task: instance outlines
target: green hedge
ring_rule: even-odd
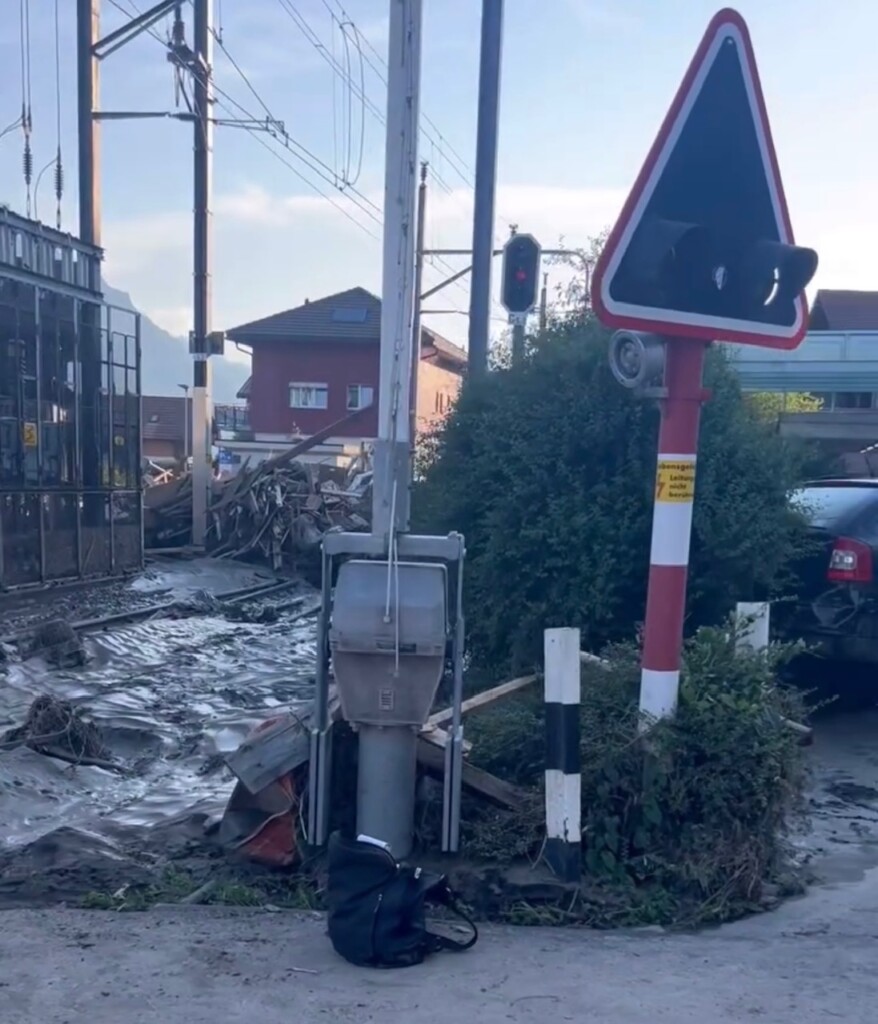
[[[466,608],[471,663],[495,677],[540,663],[544,627],[578,626],[589,649],[632,638],[643,615],[650,539],[658,418],[656,403],[639,399],[613,381],[606,362],[608,334],[593,321],[558,326],[530,351],[525,363],[466,383],[451,416],[420,450],[420,481],[414,492],[413,519],[419,531],[461,530],[467,541]],[[787,566],[802,542],[801,522],[790,512],[785,497],[803,473],[802,455],[763,422],[741,393],[735,375],[717,350],[710,351],[705,379],[713,394],[704,411],[696,488],[688,628],[720,621],[737,600],[756,599],[783,590]]]

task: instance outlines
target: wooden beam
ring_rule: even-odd
[[[502,807],[512,809],[520,807],[527,794],[517,787],[495,776],[464,761],[462,771],[462,783],[464,787],[484,797],[493,803]],[[444,774],[445,754],[441,748],[429,742],[425,736],[419,736],[417,756],[418,762],[434,777],[442,778]]]
[[[487,708],[497,701],[521,690],[537,681],[538,676],[534,674],[518,678],[505,682],[487,690],[483,691],[464,701],[461,706],[461,711],[463,715]],[[453,718],[453,708],[446,708],[430,716],[426,726],[428,730],[448,724]]]

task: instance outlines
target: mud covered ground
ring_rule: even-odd
[[[45,693],[71,702],[98,726],[110,755],[124,767],[123,772],[68,764],[22,746],[0,752],[0,902],[54,902],[160,875],[169,861],[200,864],[212,852],[205,834],[218,819],[234,785],[222,757],[236,748],[254,726],[274,713],[309,701],[314,661],[313,619],[302,615],[317,604],[314,592],[303,583],[286,592],[246,602],[246,609],[255,619],[266,605],[284,605],[273,623],[231,621],[221,612],[182,618],[160,617],[84,635],[88,662],[83,668],[52,669],[41,656],[19,661],[13,654],[0,670],[0,734],[22,722],[34,697]],[[13,601],[0,615],[0,635],[9,636],[48,618],[79,620],[172,600],[185,600],[200,591],[219,594],[271,583],[277,578],[241,565],[200,561],[158,564],[130,582],[51,592],[41,598]]]
[[[280,710],[306,705],[311,695],[315,654],[313,618],[299,616],[317,604],[314,590],[298,582],[290,591],[246,602],[253,613],[266,605],[285,604],[274,623],[230,621],[221,611],[184,618],[160,617],[85,635],[86,667],[58,670],[39,657],[0,664],[0,734],[21,723],[33,698],[44,693],[72,702],[99,726],[112,757],[126,767],[122,773],[68,764],[22,747],[0,752],[0,907],[80,901],[86,893],[112,894],[129,886],[152,885],[179,895],[211,877],[246,877],[247,869],[231,868],[216,846],[214,830],[234,784],[222,757],[237,747],[253,726]],[[845,713],[831,710],[820,717],[809,756],[812,766],[808,825],[791,838],[821,887],[856,887],[878,864],[878,708]],[[222,594],[275,582],[273,575],[234,563],[204,561],[156,563],[134,580],[0,601],[0,635],[8,636],[58,616],[78,620],[191,597],[199,591]]]

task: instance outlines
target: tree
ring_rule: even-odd
[[[545,337],[534,342],[523,363],[467,382],[452,413],[422,451],[422,479],[414,493],[414,518],[419,531],[461,530],[467,540],[466,605],[469,649],[474,662],[494,672],[521,669],[540,662],[543,628],[564,625],[581,627],[584,643],[596,650],[609,641],[631,638],[643,615],[651,528],[658,419],[658,407],[617,386],[606,363],[608,334],[581,308],[576,316],[555,320]],[[786,567],[799,548],[802,526],[787,504],[787,492],[800,480],[799,452],[764,423],[742,395],[736,376],[719,350],[711,350],[705,377],[713,396],[705,407],[696,487],[688,627],[720,621],[737,600],[753,599],[781,588]]]
[[[812,394],[801,392],[782,393],[764,392],[747,394],[747,400],[760,419],[770,423],[777,423],[782,413],[810,413],[819,412],[823,407],[823,399]]]

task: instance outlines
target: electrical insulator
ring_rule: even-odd
[[[33,176],[33,156],[29,139],[26,138],[23,156],[23,171],[26,184],[30,186]]]
[[[57,154],[54,173],[55,187],[55,192],[56,198],[60,201],[63,195],[64,183],[64,175],[60,147]]]

